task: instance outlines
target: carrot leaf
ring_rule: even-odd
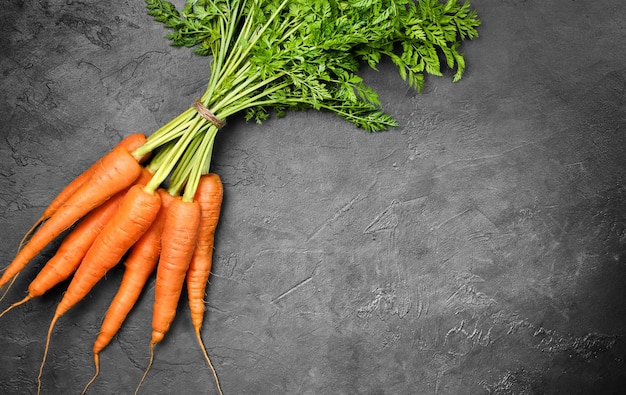
[[[192,48],[196,53],[212,57],[207,87],[200,102],[214,118],[191,111],[183,114],[150,136],[144,149],[149,150],[178,139],[182,142],[160,166],[153,184],[161,183],[176,166],[176,188],[184,185],[184,195],[192,198],[200,175],[209,170],[210,158],[184,154],[193,142],[199,148],[200,135],[209,134],[208,141],[202,142],[202,152],[211,155],[212,141],[221,125],[214,120],[224,121],[234,114],[242,114],[246,120],[262,123],[273,113],[279,117],[296,110],[311,109],[332,112],[368,132],[382,131],[398,125],[395,119],[383,110],[377,92],[367,85],[359,73],[364,65],[375,70],[383,59],[388,58],[397,68],[399,76],[418,92],[423,89],[426,75],[443,76],[447,69],[453,72],[452,81],[460,80],[465,69],[464,56],[458,50],[463,40],[476,38],[480,21],[468,2],[429,0],[187,0],[180,11],[167,0],[146,0],[147,12],[171,31],[165,36],[173,45]]]

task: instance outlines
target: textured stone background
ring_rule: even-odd
[[[402,126],[389,132],[370,135],[327,113],[293,113],[260,126],[233,118],[218,138],[213,169],[222,176],[226,190],[203,334],[226,394],[494,394],[615,393],[626,386],[626,207],[625,167],[626,11],[619,1],[567,0],[473,0],[481,18],[480,38],[463,46],[469,67],[464,79],[455,85],[447,78],[428,78],[423,95],[409,90],[388,64],[364,75]],[[204,91],[208,60],[168,45],[163,28],[146,15],[142,1],[3,0],[0,15],[0,263],[10,261],[21,237],[55,193],[125,135],[137,130],[149,133],[185,109]],[[57,323],[43,376],[44,394],[79,393],[92,373],[90,346],[123,271],[116,269],[85,300]],[[48,322],[66,284],[0,319],[0,394],[34,393]],[[155,362],[141,393],[214,394],[214,384],[197,347],[184,304],[167,338],[157,349]],[[90,394],[131,393],[147,364],[153,281],[120,333],[102,355],[102,371]],[[23,296],[29,280],[54,251],[56,243],[32,263],[2,302],[2,307]]]

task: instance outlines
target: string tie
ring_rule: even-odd
[[[214,125],[219,129],[225,126],[226,122],[222,120],[217,117],[205,106],[202,103],[199,99],[195,99],[193,103],[193,107],[202,117],[206,119]]]

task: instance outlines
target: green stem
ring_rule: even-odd
[[[142,146],[133,151],[133,157],[140,158],[153,151],[157,148],[178,137],[182,134],[180,132],[184,130],[189,121],[196,115],[196,111],[192,108],[189,108],[153,133]]]
[[[238,17],[231,17],[231,22],[228,28],[228,40],[227,45],[220,48],[220,54],[223,54],[222,62],[224,63],[224,67],[222,73],[216,76],[217,78],[216,85],[221,85],[224,81],[224,79],[231,75],[239,62],[241,58],[241,52],[245,42],[249,45],[248,39],[251,33],[252,23],[254,19],[252,14],[248,15],[243,25],[240,29],[236,39],[232,42],[239,20],[239,16],[244,13],[242,12],[246,5],[242,4],[238,11]],[[228,47],[228,43],[232,43],[232,46]]]
[[[205,95],[210,92],[214,92],[221,76],[221,71],[226,60],[226,56],[229,52],[227,49],[229,44],[232,40],[235,29],[233,24],[237,23],[236,18],[232,18],[230,26],[226,24],[226,18],[225,16],[219,19],[220,27],[220,49],[217,54],[214,54],[209,81]]]
[[[183,200],[192,201],[193,199],[201,176],[209,172],[214,142],[218,129],[214,125],[210,125],[209,129],[204,134],[199,147],[196,151],[192,162],[189,167],[190,168],[183,196]]]
[[[214,55],[207,87],[200,100],[218,118],[223,119],[255,104],[262,103],[263,99],[288,86],[289,82],[277,82],[288,73],[282,72],[265,79],[260,71],[255,71],[249,59],[251,52],[276,20],[288,2],[284,0],[264,21],[262,25],[257,25],[258,17],[261,12],[259,0],[252,0],[252,5],[245,0],[231,2],[232,7],[228,16],[224,15],[219,21],[220,38],[218,51]],[[189,201],[193,199],[200,177],[209,171],[214,143],[218,128],[201,117],[192,106],[173,119],[150,136],[144,145],[133,152],[134,156],[141,156],[160,148],[147,167],[155,173],[146,188],[154,192],[170,176],[168,191],[172,194],[179,194],[183,191],[183,199]],[[277,28],[282,42],[298,28],[299,24],[292,20],[281,21]]]
[[[223,100],[214,107],[216,113],[220,112],[220,116],[224,118],[228,117],[236,112],[225,110],[231,108],[230,104],[232,103],[236,103],[243,99],[247,96],[260,89],[265,87],[272,82],[284,76],[284,74],[282,73],[268,79],[261,81],[255,85],[249,87],[239,94],[227,101]],[[265,97],[290,85],[290,82],[283,82],[272,87],[266,88],[259,93],[247,99],[241,103],[243,105],[247,103],[256,101],[263,97]],[[236,108],[240,106],[236,105],[231,107]]]
[[[170,174],[179,160],[182,156],[198,131],[200,130],[203,125],[209,122],[203,118],[198,114],[194,119],[189,122],[187,127],[180,138],[168,152],[161,165],[146,186],[146,190],[153,192],[163,183]]]
[[[211,90],[207,89],[203,95],[200,100],[206,107],[211,109],[211,111],[216,111],[212,107],[212,103],[222,99],[226,94],[231,95],[233,91],[232,89],[228,89],[222,85]],[[246,86],[240,86],[245,84],[246,79],[251,79],[248,76],[251,65],[247,64],[246,66],[239,69],[238,72],[229,79],[227,84],[224,82],[222,83],[230,87],[235,87],[235,89],[240,89]]]
[[[224,109],[220,109],[219,116],[222,120],[247,108],[253,107],[258,105],[260,106],[264,104],[276,104],[276,100],[271,99],[263,101],[259,100],[270,95],[271,94],[284,88],[291,84],[288,82],[283,82],[272,87],[265,89],[258,94],[238,103],[231,105],[226,106]],[[285,102],[285,99],[281,99],[281,103]],[[252,89],[248,89],[251,91],[247,93],[255,91]]]
[[[169,142],[163,146],[158,149],[155,155],[151,158],[149,162],[146,166],[146,168],[150,173],[154,174],[158,169],[158,168],[162,166],[166,158],[168,153],[174,146],[174,142]]]
[[[168,192],[173,195],[178,195],[184,186],[186,182],[191,168],[190,164],[202,140],[202,134],[197,134],[185,151],[176,168],[172,173],[170,178]]]
[[[279,14],[288,2],[288,0],[284,0],[270,16],[262,27],[252,32],[252,23],[255,19],[253,12],[258,11],[258,7],[251,7],[245,21],[233,46],[236,52],[229,54],[226,67],[223,70],[222,75],[217,84],[222,83],[225,78],[235,73],[235,70],[239,69],[241,63],[247,59],[249,53],[263,35],[263,34]]]

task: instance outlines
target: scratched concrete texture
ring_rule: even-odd
[[[216,237],[213,273],[208,291],[206,319],[202,334],[226,394],[619,394],[626,386],[626,196],[624,146],[626,142],[626,10],[620,3],[576,0],[473,0],[482,21],[479,38],[462,46],[468,65],[463,81],[428,77],[423,94],[409,90],[389,63],[363,75],[401,126],[385,133],[369,134],[328,113],[300,112],[257,125],[232,117],[217,139],[212,170],[220,174],[225,186],[224,205]],[[0,11],[0,260],[3,266],[13,257],[22,236],[57,192],[124,136],[136,131],[150,133],[188,107],[204,91],[209,61],[162,39],[166,31],[146,14],[142,1],[6,0]],[[124,273],[121,267],[112,270],[84,301],[57,322],[41,378],[42,394],[78,394],[93,373],[91,347],[105,311]],[[35,394],[48,325],[67,282],[0,318],[0,394]],[[193,335],[186,305],[182,302],[166,341],[156,347],[154,363],[140,394],[216,394],[216,387]],[[124,326],[101,356],[101,372],[89,394],[132,394],[147,364],[154,279],[150,281]],[[23,272],[1,302],[2,309],[25,295],[28,283],[59,245],[56,240]]]

